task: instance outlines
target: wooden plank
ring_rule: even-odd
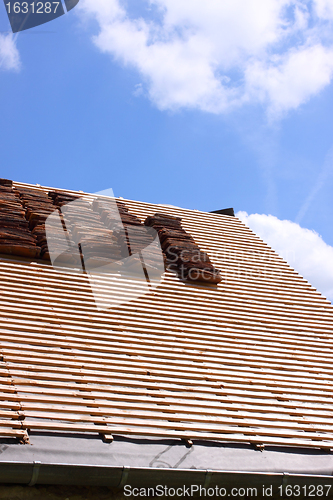
[[[188,396],[186,400],[177,398],[176,394],[168,395],[156,391],[143,393],[134,389],[121,392],[116,390],[111,396],[103,394],[95,394],[95,399],[87,398],[84,392],[65,390],[61,393],[56,389],[48,388],[47,390],[35,386],[31,395],[31,388],[20,386],[19,396],[16,392],[8,393],[3,393],[1,397],[9,401],[20,401],[21,406],[26,402],[52,404],[67,404],[72,407],[76,405],[92,408],[106,408],[113,407],[112,402],[120,408],[129,404],[134,408],[141,403],[139,407],[153,405],[154,409],[157,405],[162,408],[164,404],[171,410],[181,407],[186,409],[190,412],[200,411],[204,410],[206,415],[210,413],[210,409],[219,411],[243,411],[268,414],[286,415],[289,420],[304,417],[331,418],[333,408],[326,405],[317,404],[313,402],[298,404],[287,401],[276,401],[275,405],[270,401],[246,398],[242,398],[241,402],[224,396],[214,399],[209,397],[202,399]]]
[[[208,295],[207,300],[212,300],[216,301],[217,298],[224,300],[226,294],[235,293],[232,297],[232,301],[239,301],[241,296],[243,297],[243,301],[255,298],[258,300],[262,299],[262,294],[258,294],[256,290],[255,291],[249,290],[245,293],[244,289],[237,287],[233,288],[225,284],[224,290],[210,297]],[[277,307],[286,307],[286,302],[291,303],[294,311],[296,306],[304,309],[309,302],[297,300],[294,296],[283,295],[282,301],[279,297],[279,293],[274,292],[274,297],[270,295],[269,290],[265,289],[265,301],[268,305],[273,304]],[[82,286],[80,293],[77,289],[79,285],[77,282],[75,290],[75,286],[64,288],[59,286],[54,288],[54,299],[57,295],[60,299],[62,293],[70,292],[71,296],[70,300],[73,300],[73,296],[81,299],[85,298],[85,302],[91,300],[91,304],[94,308],[94,300],[87,282],[85,285],[87,292],[82,292]],[[155,296],[162,293],[174,293],[175,296],[180,293],[184,297],[193,298],[197,301],[203,296],[202,293],[194,293],[194,290],[188,288],[183,288],[177,285],[177,286],[170,287],[166,281],[158,287],[158,294],[155,292]],[[30,284],[24,284],[25,288],[20,288],[20,293],[27,289],[31,290],[35,290],[37,294],[41,295],[41,290],[39,286],[33,286]],[[138,283],[134,282],[127,283],[127,288],[122,291],[119,287],[119,293],[128,294],[128,286],[131,285],[134,290]],[[315,307],[317,307],[317,311],[324,309],[321,304],[311,302],[311,311]],[[45,291],[43,291],[42,296],[46,298],[51,297],[50,292],[53,288],[49,288],[48,296],[45,295]],[[216,305],[221,307],[221,303]],[[8,292],[11,290],[8,287]],[[211,304],[213,307],[214,303]]]
[[[244,336],[241,340],[244,342],[251,342],[260,340],[262,341],[266,341],[267,345],[271,346],[275,345],[277,339],[280,345],[287,349],[291,347],[294,342],[300,352],[305,351],[313,352],[313,348],[320,347],[321,353],[325,349],[332,349],[332,344],[322,340],[321,338],[317,338],[316,340],[311,342],[304,337],[302,340],[290,338],[287,335],[286,338],[282,338],[275,335],[271,335],[268,337],[267,335],[251,333],[250,334],[245,331]],[[225,342],[225,339],[231,338],[233,342],[237,342],[240,343],[240,340],[236,338],[234,333],[224,329],[222,337],[220,332],[212,330],[208,331],[205,336],[205,340],[211,340],[220,339],[220,342]],[[200,335],[190,332],[186,332],[186,340],[191,339],[200,339]],[[136,331],[141,332],[146,330],[143,328],[131,328],[131,335]],[[172,337],[185,337],[180,333],[172,332]],[[170,332],[163,330],[163,336],[168,336]],[[161,334],[157,329],[156,334]],[[150,330],[150,337],[152,334]],[[302,347],[305,342],[306,345]],[[201,340],[202,342],[202,335]]]
[[[24,427],[29,425],[29,418],[38,419],[48,419],[55,423],[62,421],[72,422],[76,425],[80,425],[92,422],[96,425],[128,425],[132,427],[140,427],[179,430],[194,430],[198,432],[217,432],[222,434],[231,433],[238,431],[246,435],[255,435],[259,434],[270,436],[293,438],[303,438],[305,431],[307,439],[320,440],[329,440],[333,442],[332,425],[328,428],[321,427],[319,432],[314,430],[314,425],[288,425],[272,422],[271,425],[263,426],[263,422],[252,421],[245,419],[240,419],[235,422],[226,422],[221,419],[212,421],[184,418],[180,421],[174,416],[168,415],[168,421],[165,419],[155,419],[153,414],[149,417],[138,419],[132,416],[123,417],[122,415],[102,416],[94,416],[80,415],[80,419],[76,414],[41,412],[29,410],[24,412],[26,418],[22,422]]]
[[[144,406],[136,401],[106,401],[102,402],[95,399],[92,403],[86,400],[77,401],[77,399],[68,401],[59,398],[53,402],[48,398],[41,398],[38,403],[35,396],[35,401],[28,403],[24,401],[32,398],[25,397],[21,405],[21,413],[27,414],[28,410],[50,413],[71,414],[76,415],[78,420],[85,415],[110,416],[114,414],[133,417],[161,419],[166,419],[166,412],[168,420],[197,421],[202,422],[206,420],[219,421],[235,421],[243,420],[247,422],[252,421],[251,425],[258,425],[279,426],[283,425],[289,428],[296,427],[302,429],[319,424],[328,426],[332,431],[332,412],[327,412],[327,415],[316,416],[312,413],[296,410],[292,421],[290,413],[281,413],[281,409],[268,407],[261,414],[250,409],[242,410],[235,409],[233,404],[227,409],[222,406],[215,408],[212,404],[208,415],[206,410],[189,405],[179,404],[151,404],[148,399],[144,400]],[[69,406],[64,406],[67,402]]]
[[[288,343],[295,342],[302,346],[302,342],[296,338],[292,335],[286,335],[286,338],[281,338],[282,335],[278,336],[279,330],[275,333],[269,332],[270,337],[265,336],[263,332],[258,333],[258,326],[256,329],[252,328],[249,330],[248,324],[245,328],[241,326],[243,325],[238,326],[233,322],[232,322],[228,329],[224,329],[224,335],[230,335],[230,327],[237,332],[237,328],[243,328],[242,335],[247,335],[247,339],[250,334],[250,337],[255,339],[258,335],[262,338],[273,339],[279,339],[279,342],[284,343]],[[216,326],[210,326],[209,321],[205,329],[206,333],[213,336],[215,335],[216,337],[221,336],[221,332],[216,330]],[[317,336],[316,342],[320,342],[323,347],[328,346],[326,347],[332,348],[332,342],[328,342],[330,338],[329,336],[325,337],[325,342],[321,337]],[[192,338],[199,338],[198,334],[196,333],[197,329],[193,328],[188,333],[188,335],[192,335]],[[307,343],[308,346],[316,346],[315,342],[307,340],[303,335],[302,341]],[[110,320],[113,321],[109,316],[108,320],[101,321],[101,324],[106,323],[110,324]],[[116,324],[118,324],[119,320],[120,319],[116,320]],[[58,311],[54,307],[53,307],[54,311]],[[214,323],[215,318],[211,319]],[[135,322],[132,321],[132,324],[135,325]],[[171,316],[170,320],[174,319]],[[144,324],[142,328],[146,327]],[[45,303],[45,308],[47,305]]]
[[[28,442],[28,436],[26,430],[18,429],[12,429],[0,428],[0,437],[5,438],[17,438],[26,442]]]
[[[275,283],[274,288],[262,284],[256,280],[251,281],[247,278],[238,277],[236,281],[228,277],[228,281],[223,283],[223,285],[218,285],[217,289],[209,287],[186,285],[175,277],[173,273],[165,273],[166,279],[162,283],[164,287],[176,290],[181,288],[185,293],[196,294],[204,292],[208,296],[216,296],[217,291],[219,293],[228,289],[240,290],[241,285],[242,295],[246,293],[258,296],[262,298],[270,299],[270,294],[273,294],[275,302],[279,296],[288,299],[292,299],[302,303],[306,303],[308,299],[312,304],[328,309],[326,310],[332,310],[332,305],[323,297],[319,294],[316,295],[314,291],[310,288],[308,292],[304,296],[304,290],[295,291],[294,287],[289,291],[281,282]],[[75,280],[79,282],[83,280],[87,284],[87,279],[86,275],[75,274]],[[60,275],[64,277],[69,270],[68,268],[65,273],[53,270],[54,275]],[[2,279],[8,282],[13,279],[12,276],[7,274]],[[43,272],[51,273],[52,268],[44,266]],[[23,281],[21,275],[20,282],[28,284],[27,280]],[[105,278],[101,276],[100,280],[101,284]],[[72,272],[70,275],[72,281],[74,276]],[[139,284],[133,280],[133,285]],[[264,290],[264,295],[260,290]],[[301,297],[298,292],[302,293]],[[33,286],[30,282],[29,286]],[[272,285],[274,283],[268,282]]]
[[[130,360],[122,358],[117,358],[117,356],[113,356],[115,357],[110,357],[111,363],[117,362],[118,360],[118,363],[124,363],[124,366],[128,365],[128,363],[132,363],[135,362],[139,364],[143,362],[148,363],[147,370],[153,370],[153,367],[149,364],[152,362],[148,359],[144,360],[137,359],[136,361],[135,358],[134,358]],[[97,362],[98,358],[89,358],[95,363]],[[29,351],[29,346],[23,346],[22,345],[21,350],[25,348]],[[271,375],[272,378],[276,375],[272,372],[271,371]],[[166,363],[169,368],[169,364],[166,360]],[[60,357],[62,354],[60,351],[59,353]],[[105,362],[105,359],[102,359],[103,362]],[[75,358],[74,352],[73,354],[74,358]],[[17,347],[20,348],[20,345]],[[68,359],[67,357],[64,359]],[[238,367],[236,367],[237,371]],[[37,349],[33,349],[36,350],[37,352]],[[228,368],[229,370],[229,367],[225,367]]]
[[[167,330],[165,329],[167,319],[159,324],[153,324],[150,329],[145,327],[150,325],[144,321],[142,327],[134,326],[138,323],[133,319],[120,325],[118,320],[114,320],[110,325],[113,330],[117,330],[119,335],[126,339],[130,336],[144,339],[156,335],[177,338],[177,345],[182,338],[182,344],[193,344],[193,349],[197,348],[201,349],[203,342],[196,333],[196,329],[192,328],[184,335],[180,324],[171,323],[174,325]],[[296,340],[298,356],[295,355],[291,339],[279,340],[277,336],[271,337],[267,347],[262,341],[258,345],[258,340],[270,338],[266,335],[251,337],[257,341],[255,349],[261,356],[267,352],[269,357],[279,357],[279,351],[286,353],[291,349],[293,353],[290,359],[298,359],[304,361],[312,359],[312,356],[307,356],[308,352],[311,353],[310,347],[317,347],[325,356],[318,356],[319,360],[324,363],[328,363],[330,356],[331,345],[322,340],[306,342],[305,338]],[[72,337],[82,337],[83,333],[85,338],[92,337],[96,337],[96,328],[92,325],[88,329],[86,324],[81,324],[79,329],[71,324],[66,324],[59,319],[54,318],[53,325],[51,321],[37,322],[39,321],[32,322],[22,316],[20,319],[12,318],[8,318],[3,324],[7,330],[16,330],[18,325],[22,333],[26,331],[34,331],[41,328],[45,331],[49,330],[54,332],[54,326],[60,326],[63,328],[57,330],[57,335],[69,335]],[[226,345],[225,349],[218,348],[222,351],[228,351],[228,347],[234,350],[236,355],[239,342],[235,336],[236,332],[231,331],[228,329],[222,331],[215,327],[208,328],[204,330],[207,335],[210,344],[215,343],[216,347]],[[100,328],[98,337],[106,336],[107,331]],[[244,343],[250,344],[251,336],[250,338],[244,338]],[[302,341],[305,345],[301,349]],[[144,340],[137,340],[142,343]],[[277,354],[272,350],[277,350]],[[246,346],[248,352],[248,346]]]
[[[298,432],[309,432],[316,433],[320,431],[319,435],[325,435],[325,438],[331,439],[333,430],[332,421],[326,420],[319,423],[320,427],[316,428],[317,422],[313,422],[299,421],[295,422],[288,420],[282,421],[257,419],[250,415],[237,417],[231,416],[227,418],[223,416],[207,416],[203,415],[197,416],[184,413],[178,414],[169,412],[167,418],[168,422],[167,427],[173,427],[174,424],[185,425],[185,423],[200,425],[201,431],[205,431],[214,423],[214,428],[219,429],[230,428],[232,433],[235,429],[230,426],[246,427],[249,428],[256,427],[251,432],[257,432],[264,433],[266,428],[270,428],[270,432],[281,429],[283,433],[295,430]],[[166,417],[162,412],[154,411],[144,411],[137,409],[134,411],[123,411],[117,408],[117,413],[95,412],[89,411],[83,412],[79,410],[76,412],[63,408],[46,407],[42,408],[32,408],[25,405],[24,410],[21,414],[26,418],[36,418],[47,419],[57,421],[82,422],[92,422],[97,425],[100,424],[119,424],[119,422],[130,425],[137,425],[146,426],[148,419],[151,423],[148,425],[165,428],[165,423]],[[224,429],[220,432],[226,432]]]
[[[173,361],[168,361],[170,360],[167,358],[163,360],[162,358],[162,363],[163,363],[168,366],[173,363],[174,365],[177,364],[177,357],[175,357]],[[22,346],[22,349],[26,348],[29,352],[29,349],[37,351],[37,347],[26,345],[24,348],[24,344],[19,344],[19,346]],[[114,356],[110,355],[105,355],[105,353],[104,352],[104,357],[110,359],[117,359],[117,355],[115,354]],[[89,349],[87,349],[87,354],[90,358],[98,358],[98,356],[95,352],[95,355],[88,354],[89,352],[90,353]],[[157,357],[156,358],[152,357],[152,359],[156,359],[156,362],[161,363],[161,358]],[[226,369],[229,369],[231,365],[228,365],[228,362],[224,364],[224,365]],[[186,367],[186,357],[184,357],[183,362],[183,363]],[[236,359],[235,361],[235,365],[238,370],[238,364]],[[151,359],[147,358],[146,361],[147,362],[151,363]],[[119,354],[122,355],[124,351],[120,350]],[[291,376],[293,372],[291,370],[290,374]],[[147,357],[147,356],[144,352],[143,355]],[[68,354],[70,353],[70,349],[67,353]],[[271,370],[272,376],[274,376],[272,371]],[[45,342],[43,342],[44,347],[45,346]],[[61,355],[61,351],[58,353]],[[100,357],[101,353],[99,353]],[[304,375],[302,372],[302,376]],[[46,345],[47,347],[47,342]],[[246,367],[246,362],[245,365]]]
[[[14,429],[22,429],[22,422],[18,420],[14,420],[8,419],[9,420],[3,419],[1,419],[0,422],[0,435],[3,427],[8,428],[6,427],[10,427]]]
[[[239,352],[244,352],[240,340],[232,338],[232,340],[224,336],[224,332],[210,332],[209,336],[199,339],[199,336],[191,333],[185,336],[177,331],[168,332],[164,333],[165,327],[162,323],[163,338],[156,335],[155,339],[150,341],[155,333],[150,330],[148,335],[143,327],[139,328],[131,328],[129,333],[125,325],[118,331],[116,336],[111,335],[110,331],[99,329],[99,334],[96,336],[96,329],[89,328],[80,324],[80,331],[70,325],[66,325],[62,322],[61,326],[70,329],[67,334],[73,337],[97,338],[103,340],[110,340],[121,337],[124,342],[134,341],[146,345],[164,345],[172,347],[177,346],[190,349],[203,349],[208,352],[218,350],[220,353],[233,351],[235,355]],[[280,358],[282,353],[285,359],[303,361],[312,361],[313,357],[312,350],[306,346],[296,349],[292,344],[281,342],[275,344],[272,340],[269,344],[256,342],[255,349],[247,339],[240,339],[246,344],[247,355],[257,354],[263,357],[276,358]],[[321,342],[321,352],[324,355],[317,354],[316,359],[322,363],[326,363],[330,364],[333,357],[333,351],[330,347],[325,352],[324,347]],[[7,328],[16,327],[15,318],[10,318],[5,322]],[[24,325],[24,329],[28,329],[28,320],[23,320],[23,311],[19,321]],[[30,329],[34,329],[36,323],[32,323]],[[134,319],[129,323],[138,324]],[[60,322],[55,318],[55,322],[58,326]],[[318,344],[313,345],[318,348]],[[307,355],[309,351],[312,355]]]
[[[193,287],[192,286],[190,290],[189,287],[182,287],[176,286],[178,287],[172,287],[176,290],[180,291],[179,288],[185,293],[192,295],[193,295],[195,291],[197,294],[197,289],[193,289]],[[279,296],[279,292],[275,289],[274,290],[275,296],[274,300],[276,301],[278,296]],[[266,286],[265,293],[266,297],[266,301],[269,300],[268,291]],[[216,291],[215,289],[215,294],[212,295],[212,290],[206,292],[209,294],[213,296],[210,298],[216,297]],[[163,287],[168,287],[167,283],[163,283]],[[285,299],[284,300],[284,301],[289,297],[284,294]],[[228,286],[226,283],[224,289]],[[242,291],[244,294],[244,287]],[[133,282],[133,285],[135,285],[135,282]],[[35,289],[38,290],[37,286]],[[220,293],[217,295],[221,295]],[[257,285],[256,288],[258,288]],[[87,281],[86,284],[87,286]],[[59,288],[59,283],[58,286]]]
[[[161,387],[172,386],[177,385],[186,387],[189,384],[198,388],[203,387],[215,387],[219,389],[222,385],[227,390],[240,387],[245,391],[262,390],[269,391],[272,395],[281,394],[293,396],[294,394],[316,396],[322,398],[331,397],[333,393],[333,386],[318,387],[314,385],[308,388],[294,384],[294,386],[274,382],[270,384],[266,381],[240,380],[236,381],[230,377],[218,377],[210,378],[208,373],[206,377],[195,377],[190,373],[186,376],[180,378],[167,376],[162,377],[152,371],[145,370],[140,373],[134,372],[129,368],[125,367],[123,371],[119,372],[115,370],[104,370],[99,372],[76,367],[66,368],[58,366],[36,365],[9,363],[8,361],[8,366],[11,372],[12,376],[22,376],[25,372],[30,378],[45,380],[49,378],[53,379],[55,373],[64,380],[77,380],[99,384],[125,384],[134,380],[140,380],[146,383],[161,383]],[[4,372],[0,367],[0,376]]]
[[[118,306],[118,311],[124,310],[131,310],[140,305],[146,311],[152,312],[168,310],[175,317],[184,317],[184,320],[194,315],[199,317],[204,313],[208,319],[214,320],[220,318],[221,312],[237,313],[244,312],[254,318],[260,317],[263,313],[268,317],[281,317],[288,322],[290,318],[295,321],[299,319],[309,324],[326,324],[333,321],[333,314],[327,312],[321,308],[311,308],[297,307],[283,304],[283,308],[276,303],[274,308],[267,304],[263,305],[257,302],[250,301],[244,303],[243,299],[233,297],[232,302],[210,301],[210,307],[207,307],[207,303],[204,299],[196,298],[195,305],[191,305],[189,301],[183,299],[183,294],[175,292],[171,294],[166,290],[162,293],[155,291],[154,296],[143,296],[138,299],[127,304]],[[74,299],[71,295],[64,298],[58,289],[51,292],[49,290],[46,296],[45,290],[37,295],[45,301],[45,306],[49,306],[49,301],[52,300],[52,306],[58,305],[64,311],[79,311],[87,314],[88,304]],[[33,308],[36,300],[33,295],[26,293],[24,289],[20,289],[19,299],[21,303]],[[3,288],[2,293],[2,304],[17,303],[17,297],[12,296],[12,287],[7,289]],[[104,319],[93,307],[89,307],[89,314],[93,319],[103,323]]]
[[[262,325],[262,331],[258,330],[258,325],[255,329],[247,323],[231,321],[227,318],[220,318],[225,324],[222,335],[215,319],[206,323],[202,322],[202,326],[198,321],[198,326],[191,326],[190,319],[184,321],[182,326],[187,328],[186,340],[189,339],[200,340],[200,336],[198,333],[198,327],[206,333],[213,340],[219,340],[219,342],[225,342],[225,337],[232,337],[235,342],[235,334],[242,329],[244,333],[244,341],[249,340],[255,340],[259,338],[273,342],[277,340],[280,345],[285,345],[285,348],[290,348],[289,344],[296,343],[300,348],[303,344],[303,350],[307,350],[311,351],[310,347],[317,347],[319,343],[322,348],[332,349],[331,337],[327,334],[321,335],[312,329],[310,331],[310,340],[308,339],[306,330],[303,327],[303,335],[297,334],[297,337],[286,333],[286,338],[282,338],[278,335],[283,330],[274,328],[268,330],[265,324]],[[139,310],[133,314],[129,315],[124,314],[121,321],[124,327],[130,328],[134,331],[156,330],[156,332],[162,331],[164,335],[169,335],[165,328],[165,322],[169,321],[176,333],[179,331],[182,324],[179,318],[174,318],[168,314],[161,317],[159,321],[152,318],[152,324],[145,318],[146,314],[142,314],[142,325],[138,329],[136,317],[140,317]],[[59,315],[57,309],[53,308],[55,312],[51,315],[45,315],[44,322],[60,324],[60,322],[73,330],[73,324],[82,323],[81,328],[86,328],[87,320],[85,316],[81,318],[76,315],[76,321],[67,321],[65,314]],[[119,327],[120,317],[101,322],[101,329],[105,323],[113,327]],[[15,314],[7,313],[8,319],[6,322],[9,328],[12,324],[16,325],[15,321],[18,316]],[[90,322],[89,325],[90,329],[99,326],[98,323]],[[67,313],[67,317],[75,317],[75,315]],[[31,325],[37,325],[41,323],[36,321]],[[29,321],[25,321],[24,324],[29,325]],[[22,316],[25,310],[22,308]],[[317,333],[317,338],[313,335]],[[195,325],[195,317],[193,323]],[[201,343],[203,342],[201,335]]]
[[[139,312],[138,307],[130,304],[122,305],[118,306],[115,313],[111,310],[107,312],[109,316],[120,313],[120,311],[125,312],[124,319],[139,316],[146,319],[150,318],[158,324],[158,318],[167,314],[170,321],[177,322],[181,321],[184,325],[199,326],[203,326],[216,325],[217,321],[222,321],[226,324],[234,324],[237,319],[236,327],[258,325],[258,321],[263,326],[267,325],[281,327],[285,325],[290,330],[302,331],[302,333],[309,331],[318,334],[324,333],[331,334],[333,331],[333,316],[331,324],[327,321],[313,321],[306,318],[294,316],[292,320],[288,316],[282,321],[269,314],[254,314],[244,310],[240,319],[237,312],[220,309],[217,313],[216,309],[211,317],[209,308],[205,314],[206,322],[199,315],[180,310],[165,311],[165,308],[156,301],[150,301],[150,306],[142,305]],[[41,304],[39,308],[30,304],[25,305],[23,301],[21,308],[22,313],[26,312],[31,314],[31,310],[38,311],[38,316],[48,318],[62,318],[66,323],[69,318],[75,318],[76,321],[87,322],[87,314],[81,313],[73,307],[69,307],[68,301],[61,308],[53,306],[53,313],[48,308],[50,303],[46,300],[45,305]],[[7,300],[2,300],[0,304],[0,310],[11,315],[17,311],[13,303]],[[106,319],[100,317],[102,316],[93,310],[89,314],[91,322],[107,323]]]
[[[162,345],[148,346],[137,341],[130,344],[126,344],[126,349],[127,353],[138,354],[136,353],[148,354],[154,358],[161,357],[165,357],[169,359],[185,359],[190,357],[199,360],[204,354],[209,360],[213,360],[218,363],[250,365],[279,369],[286,369],[287,366],[290,371],[314,373],[319,370],[324,370],[328,374],[333,374],[333,368],[330,370],[330,363],[317,363],[309,360],[308,365],[303,358],[295,359],[287,359],[281,355],[277,360],[275,356],[266,355],[266,361],[257,354],[257,359],[252,358],[247,351],[248,358],[244,359],[246,351],[238,353],[235,348],[233,354],[226,352],[221,353],[217,352],[210,352],[210,350],[177,348],[171,347],[168,349]],[[9,336],[1,335],[2,341],[14,343],[20,341],[29,342],[46,346],[58,345],[67,348],[74,348],[84,350],[93,350],[96,352],[108,354],[109,353],[122,352],[124,347],[121,342],[115,342],[110,345],[106,345],[107,339],[102,343],[89,339],[81,340],[69,334],[62,340],[61,335],[55,336],[48,335],[45,333],[32,334],[19,332],[15,336]]]
[[[132,428],[128,426],[121,426],[113,427],[109,426],[107,430],[111,435],[141,435],[149,437],[167,437],[175,439],[207,440],[227,442],[240,442],[278,445],[287,446],[285,445],[300,447],[310,448],[331,449],[333,446],[332,442],[324,440],[320,441],[307,439],[289,438],[289,439],[263,435],[243,436],[239,434],[233,434],[233,435],[191,431],[192,430],[177,431],[165,429],[148,429]],[[105,431],[105,426],[81,426],[76,424],[54,423],[45,422],[41,423],[37,423],[29,420],[25,425],[27,429],[36,430],[52,430],[84,432],[93,432]]]
[[[45,354],[41,357],[32,353],[28,346],[24,346],[23,349],[11,350],[5,347],[5,355],[6,363],[14,363],[19,368],[29,361],[34,364],[31,369],[40,370],[39,366],[52,367],[56,370],[60,367],[65,367],[69,370],[76,369],[81,369],[82,373],[93,374],[102,371],[142,375],[147,375],[147,371],[154,375],[185,378],[197,379],[202,380],[211,377],[216,380],[222,377],[224,382],[237,383],[240,385],[243,381],[251,383],[260,383],[266,385],[272,385],[279,388],[288,387],[304,387],[310,389],[324,390],[333,387],[333,379],[325,378],[323,374],[318,379],[309,374],[309,382],[305,377],[301,378],[294,375],[290,378],[282,376],[277,372],[265,375],[262,371],[246,368],[242,371],[240,367],[230,366],[227,370],[222,367],[218,369],[188,366],[183,368],[177,364],[173,366],[168,363],[168,370],[161,368],[161,364],[152,363],[150,360],[120,359],[116,357],[109,361],[102,358],[91,363],[90,356],[83,357],[72,354],[72,356],[66,356],[58,351],[58,354]],[[29,352],[25,357],[21,352],[25,349]],[[63,359],[59,358],[60,354]]]
[[[133,394],[137,391],[149,391],[150,395],[154,397],[154,394],[172,397],[174,395],[185,400],[193,398],[210,399],[217,401],[224,397],[235,398],[253,398],[261,401],[271,401],[275,405],[282,401],[286,401],[295,405],[300,403],[315,403],[323,405],[325,409],[331,411],[332,407],[332,398],[329,396],[318,397],[313,395],[309,396],[287,393],[275,395],[268,390],[250,391],[228,388],[218,389],[214,390],[208,387],[205,388],[193,386],[187,386],[179,387],[168,384],[159,384],[138,380],[126,381],[126,385],[120,381],[114,379],[110,381],[113,385],[106,384],[102,386],[94,383],[85,383],[84,380],[75,379],[65,382],[63,377],[56,378],[49,375],[43,375],[43,378],[37,379],[29,374],[25,377],[18,375],[13,377],[13,381],[17,387],[17,393],[21,392],[23,388],[28,386],[61,389],[64,391],[68,390],[80,392],[91,393],[94,398],[110,396],[117,393],[126,394],[126,393]],[[3,385],[0,389],[5,390]]]
[[[196,294],[204,292],[210,295],[221,293],[227,289],[242,290],[242,293],[246,293],[262,297],[267,294],[268,298],[270,294],[276,294],[275,301],[280,296],[302,302],[307,302],[322,306],[320,307],[330,306],[326,299],[309,286],[304,289],[294,284],[289,284],[283,280],[279,279],[274,279],[274,275],[267,275],[261,274],[260,280],[253,279],[249,276],[238,275],[231,269],[224,268],[224,272],[225,280],[215,288],[201,284],[186,284],[178,280],[174,273],[165,272],[163,281],[160,283],[170,289],[187,289],[187,293]],[[87,276],[71,272],[72,280],[75,279],[77,283],[82,282],[87,284]],[[15,275],[6,276],[3,271],[2,276],[2,280],[9,283],[15,279]],[[19,283],[32,287],[33,285],[28,283],[26,278],[24,279],[18,275],[16,279]],[[101,275],[98,279],[101,285],[107,280],[112,278],[112,275]],[[140,281],[132,279],[133,285],[139,286]],[[35,277],[37,282],[43,279],[39,276]],[[225,267],[216,262],[216,267]],[[45,269],[44,272],[50,273],[49,269]],[[70,270],[71,269],[67,269],[67,274]],[[281,293],[284,289],[284,294]]]

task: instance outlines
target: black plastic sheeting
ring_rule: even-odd
[[[232,208],[228,208],[224,209],[212,211],[210,213],[220,214],[225,215],[231,216],[235,216],[234,209]]]
[[[321,485],[323,480],[318,476],[324,476],[327,484],[333,483],[333,453],[325,451],[275,447],[268,447],[262,451],[256,450],[250,446],[202,442],[194,442],[192,447],[188,447],[185,442],[176,440],[138,439],[116,437],[112,443],[105,443],[100,438],[91,436],[38,434],[30,433],[31,445],[22,445],[3,440],[0,444],[0,483],[31,484],[56,484],[93,485],[119,487],[125,484],[142,485],[170,484],[174,486],[186,484],[209,484],[212,488],[216,484],[237,485],[245,481],[248,486],[255,483],[262,484],[264,480],[270,484],[286,484],[286,480],[300,482],[300,476],[309,475],[307,479],[313,484],[313,476],[317,476]]]

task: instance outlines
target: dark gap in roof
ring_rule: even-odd
[[[235,216],[234,209],[232,208],[225,208],[227,209],[223,209],[209,212],[209,213],[213,213],[225,215],[230,216]]]

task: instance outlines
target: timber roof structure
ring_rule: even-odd
[[[1,353],[0,438],[17,438],[28,445],[32,433],[98,435],[109,441],[118,436],[213,442],[265,446],[275,446],[330,450],[333,446],[333,337],[333,309],[331,304],[266,244],[236,217],[121,199],[128,211],[143,223],[150,215],[163,214],[181,219],[182,227],[221,273],[222,282],[214,283],[184,281],[173,271],[165,271],[157,287],[131,299],[131,292],[139,293],[143,283],[139,280],[123,280],[116,275],[100,278],[97,284],[101,295],[107,294],[110,279],[121,297],[130,299],[106,310],[98,310],[86,274],[74,274],[67,266],[55,267],[40,258],[1,254],[0,267],[0,347]],[[12,190],[33,189],[48,194],[51,189],[14,182]],[[89,202],[91,194],[57,189],[65,196],[79,196]]]

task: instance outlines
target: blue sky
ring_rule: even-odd
[[[296,1],[260,0],[208,1],[186,0],[123,1],[119,0],[81,0],[79,6],[59,19],[12,37],[4,6],[0,5],[0,24],[1,176],[24,182],[95,192],[111,187],[117,196],[151,202],[164,203],[207,211],[230,207],[251,214],[272,215],[272,220],[287,220],[319,234],[330,249],[333,245],[332,217],[333,157],[333,39],[332,35],[333,9],[330,0]],[[322,273],[331,280],[323,291],[333,288],[333,268],[323,261]],[[230,4],[227,12],[221,7]]]

